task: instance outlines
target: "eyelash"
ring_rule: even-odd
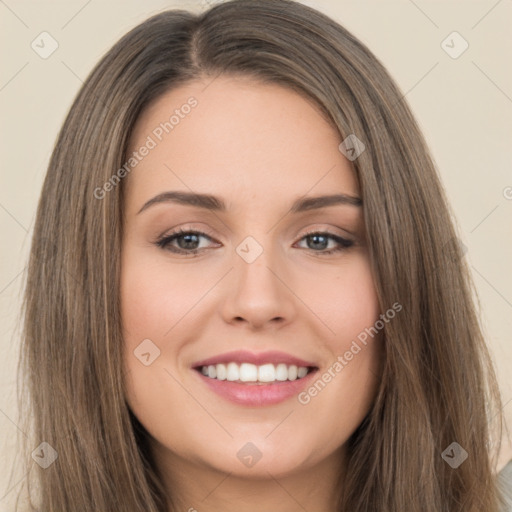
[[[212,237],[202,231],[188,230],[181,228],[171,233],[163,236],[154,242],[159,248],[178,254],[195,255],[202,251],[204,249],[195,249],[185,250],[170,247],[170,243],[180,237],[187,234],[198,235],[212,240]],[[325,236],[335,241],[339,244],[339,247],[333,249],[321,251],[310,250],[321,255],[328,255],[346,250],[347,249],[354,245],[354,242],[334,234],[327,231],[311,231],[304,234],[300,241],[311,236],[316,235]]]

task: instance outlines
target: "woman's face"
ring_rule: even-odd
[[[377,389],[383,355],[380,334],[368,336],[380,314],[365,242],[362,208],[353,198],[360,197],[356,178],[348,160],[338,149],[342,140],[311,103],[292,91],[276,85],[260,85],[251,80],[221,76],[211,82],[193,82],[167,93],[143,113],[136,126],[129,151],[135,165],[126,178],[125,219],[122,253],[121,296],[128,405],[151,436],[156,458],[169,467],[186,464],[244,476],[286,475],[303,468],[335,467],[342,460],[344,444],[369,411]],[[340,201],[313,198],[340,195]]]

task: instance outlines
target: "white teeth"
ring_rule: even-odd
[[[234,381],[239,380],[239,368],[237,364],[235,363],[229,363],[227,366],[227,375],[226,377],[228,381]]]
[[[258,369],[256,365],[251,364],[247,363],[240,364],[239,375],[239,379],[243,382],[256,382],[258,379]]]
[[[278,364],[276,368],[276,380],[281,381],[286,381],[288,378],[288,369],[286,365],[284,364]]]
[[[275,381],[276,377],[275,373],[275,368],[273,364],[267,364],[260,366],[258,369],[258,381],[263,382],[271,382]]]
[[[282,363],[277,365],[271,364],[266,364],[259,366],[253,364],[247,363],[238,364],[234,362],[230,363],[204,366],[201,367],[201,373],[207,377],[219,380],[268,383],[278,381],[291,381],[305,377],[308,373],[308,367],[298,367],[295,365],[287,365]]]
[[[217,365],[216,366],[216,371],[217,373],[216,378],[219,380],[226,380],[227,376],[227,370],[225,365],[223,364],[219,364]]]

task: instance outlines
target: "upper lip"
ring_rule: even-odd
[[[232,362],[239,363],[250,363],[259,366],[265,364],[280,364],[295,365],[299,367],[316,367],[315,364],[281,351],[266,351],[257,353],[244,350],[237,350],[217,355],[197,362],[192,365],[193,368]]]

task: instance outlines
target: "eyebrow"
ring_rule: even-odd
[[[225,212],[227,209],[226,204],[221,198],[208,194],[197,193],[178,191],[169,191],[157,195],[146,202],[142,207],[137,214],[139,214],[153,205],[170,202],[204,209],[214,211]],[[362,200],[358,197],[340,193],[338,194],[309,197],[302,197],[294,201],[290,211],[291,213],[295,213],[337,205],[348,205],[358,207],[362,205]]]

